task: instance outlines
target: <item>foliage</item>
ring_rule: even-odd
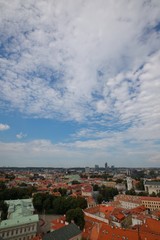
[[[4,182],[2,181],[0,181],[0,190],[2,190],[6,189],[6,186]]]
[[[0,206],[1,216],[1,220],[6,220],[7,219],[8,211],[8,206],[4,201],[0,201]]]
[[[157,192],[157,197],[160,197],[160,191],[158,194]]]
[[[15,179],[15,176],[12,174],[5,174],[5,178],[11,180]]]
[[[93,187],[93,191],[99,191],[100,187],[96,184],[94,184]]]
[[[148,196],[148,193],[146,192],[140,192],[139,191],[138,196]]]
[[[134,189],[132,188],[131,190],[127,190],[126,193],[126,195],[136,195],[136,193]]]
[[[42,212],[45,211],[46,213],[59,214],[65,214],[68,210],[78,208],[78,207],[82,209],[86,208],[87,206],[87,202],[84,198],[80,197],[74,198],[70,196],[62,196],[58,197],[51,195],[47,193],[46,194],[40,193],[33,195],[33,203],[34,207],[38,212]]]
[[[32,197],[32,193],[36,191],[37,190],[33,187],[29,187],[27,188],[17,188],[7,189],[7,188],[2,191],[0,191],[0,201],[3,200],[8,200],[23,199]]]
[[[156,197],[156,193],[154,192],[151,192],[153,193],[149,195],[152,197]]]
[[[72,183],[72,185],[80,184],[80,182],[76,180],[74,180],[70,183]]]
[[[97,199],[97,203],[100,204],[102,203],[103,199],[103,195],[102,194],[98,194]]]
[[[139,190],[144,190],[144,184],[142,178],[136,185],[136,189]]]
[[[66,221],[70,223],[71,223],[73,220],[75,224],[80,227],[81,230],[83,230],[85,224],[84,215],[84,214],[81,208],[77,208],[75,209],[71,209],[67,211],[66,216]]]
[[[156,174],[154,170],[150,170],[150,175],[152,178],[156,177]]]
[[[118,190],[115,188],[110,187],[102,186],[99,191],[99,193],[103,196],[103,200],[105,201],[109,201],[113,199],[115,195],[119,194],[118,193]]]
[[[117,179],[116,181],[117,185],[118,183],[122,183],[124,181],[121,179]]]
[[[27,187],[27,184],[23,182],[18,185],[21,187]]]
[[[61,194],[61,196],[65,196],[67,192],[67,189],[65,188],[59,188],[58,190]]]

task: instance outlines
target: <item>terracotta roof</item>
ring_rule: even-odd
[[[139,214],[145,211],[146,211],[147,208],[142,205],[143,206],[139,206],[130,210],[130,213],[133,214]]]
[[[101,240],[112,239],[116,240],[128,238],[128,240],[139,240],[138,236],[138,232],[134,230],[129,230],[123,229],[116,227],[112,227],[106,224],[102,224],[102,227],[100,229],[99,235],[97,240]]]
[[[160,201],[160,197],[150,197],[144,196],[139,198],[142,200],[147,201]]]
[[[149,218],[145,220],[147,221],[141,226],[140,225],[140,230],[146,232],[154,233],[159,235],[160,237],[160,221],[158,220],[153,219]]]

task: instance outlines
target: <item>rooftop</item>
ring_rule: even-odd
[[[17,200],[10,200],[4,201],[9,205],[8,212],[8,217],[9,219],[13,219],[26,216],[32,215],[34,210],[32,202],[32,199],[23,199],[19,200],[19,199]]]
[[[24,217],[12,219],[4,220],[0,223],[0,229],[4,229],[6,228],[13,227],[29,223],[34,223],[39,221],[39,218],[37,214],[36,215],[32,215]]]
[[[34,207],[33,209],[32,199],[25,199],[19,200],[19,199],[17,200],[10,200],[4,201],[9,205],[8,212],[8,219],[0,222],[0,229],[4,229],[6,228],[13,227],[29,223],[34,223],[39,221],[39,218],[37,214],[35,215],[33,215]]]
[[[81,232],[79,228],[74,224],[70,224],[68,225],[63,227],[57,230],[56,230],[53,232],[46,234],[43,238],[43,240],[68,240],[74,237],[79,235],[80,233],[81,235]]]
[[[147,181],[146,180],[145,185],[157,185],[155,186],[159,185],[160,187],[160,181]]]

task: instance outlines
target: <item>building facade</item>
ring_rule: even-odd
[[[160,193],[160,182],[153,181],[155,182],[150,181],[146,181],[145,183],[144,181],[144,185],[145,191],[149,193],[149,194],[153,194],[153,193],[157,194]]]
[[[32,202],[32,199],[24,199],[22,200],[10,200],[5,202],[9,205],[8,211],[8,215],[7,220],[5,220],[1,221],[0,226],[0,236],[5,240],[5,239],[10,240],[28,240],[33,238],[37,233],[39,218],[37,214],[33,214],[34,210]]]

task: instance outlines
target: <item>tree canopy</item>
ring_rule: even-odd
[[[71,209],[67,211],[66,216],[66,221],[70,223],[71,223],[73,220],[75,224],[80,227],[81,230],[83,230],[85,224],[84,215],[84,214],[81,208],[77,208],[75,209]]]
[[[87,201],[82,197],[72,198],[74,197],[68,196],[63,196],[57,197],[47,193],[47,194],[40,193],[33,195],[33,202],[34,208],[38,211],[36,212],[41,212],[45,211],[46,213],[57,214],[65,214],[68,210],[72,209],[79,208],[83,209],[87,207]]]

